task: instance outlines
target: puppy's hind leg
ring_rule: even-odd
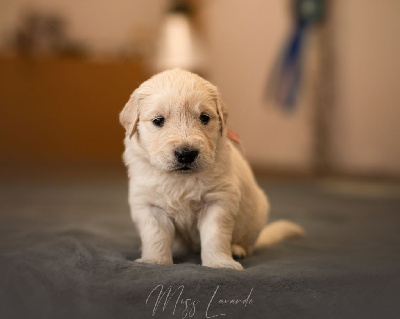
[[[187,254],[191,252],[191,248],[187,242],[184,239],[178,232],[175,232],[175,236],[173,241],[172,250],[173,254],[180,255]]]
[[[241,246],[236,244],[232,244],[231,246],[232,252],[233,257],[236,259],[241,259],[246,257],[247,255],[246,250]]]

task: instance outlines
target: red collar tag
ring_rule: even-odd
[[[237,143],[237,144],[241,144],[240,138],[238,134],[228,129],[227,132],[227,137],[231,140]]]

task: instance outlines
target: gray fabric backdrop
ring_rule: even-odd
[[[271,248],[257,251],[255,255],[243,260],[244,271],[205,268],[199,265],[200,260],[198,255],[175,256],[175,266],[159,266],[133,262],[139,255],[140,241],[130,219],[127,201],[127,183],[125,179],[74,180],[65,181],[49,181],[3,180],[0,184],[1,233],[0,250],[0,318],[190,318],[345,318],[400,318],[400,198],[391,192],[346,190],[314,182],[279,182],[261,183],[272,201],[272,219],[288,219],[303,225],[308,234],[306,238],[284,242]],[[157,305],[157,299],[162,288],[166,293]],[[170,285],[171,291],[169,302],[164,303]]]

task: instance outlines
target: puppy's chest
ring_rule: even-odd
[[[193,189],[189,191],[182,190],[181,194],[176,194],[176,192],[165,192],[162,196],[162,207],[172,219],[186,219],[197,216],[201,211],[204,208],[205,204],[203,197],[199,190]]]
[[[197,225],[198,216],[205,207],[205,202],[204,198],[207,193],[202,185],[195,184],[193,185],[175,185],[169,188],[164,188],[158,192],[159,205],[173,221],[175,226],[183,230],[186,229],[191,229]]]

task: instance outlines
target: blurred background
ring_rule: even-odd
[[[132,91],[152,74],[168,68],[179,67],[197,72],[218,86],[229,109],[228,126],[240,135],[246,154],[257,174],[275,176],[344,176],[398,180],[400,176],[400,38],[400,2],[396,0],[331,0],[257,0],[253,1],[225,0],[180,1],[164,0],[87,0],[78,2],[65,0],[1,0],[0,5],[0,107],[1,111],[0,142],[2,174],[68,174],[79,171],[118,172],[124,173],[121,157],[124,132],[118,121],[118,115]]]
[[[400,202],[400,0],[6,0],[0,2],[0,318],[88,318],[145,317],[147,293],[157,284],[189,286],[205,306],[210,301],[211,287],[234,288],[226,296],[245,296],[255,288],[253,305],[245,311],[257,318],[267,312],[271,318],[294,317],[352,317],[399,318]],[[197,72],[217,86],[229,110],[228,127],[241,137],[244,151],[271,203],[273,220],[286,219],[302,225],[308,234],[305,238],[262,250],[243,261],[246,271],[244,277],[226,272],[213,272],[184,265],[201,263],[198,255],[173,256],[182,267],[157,268],[131,262],[140,256],[140,239],[129,215],[127,174],[122,161],[124,130],[119,122],[119,114],[133,91],[144,81],[157,72],[177,67]],[[232,317],[239,318],[242,313],[236,307]]]

